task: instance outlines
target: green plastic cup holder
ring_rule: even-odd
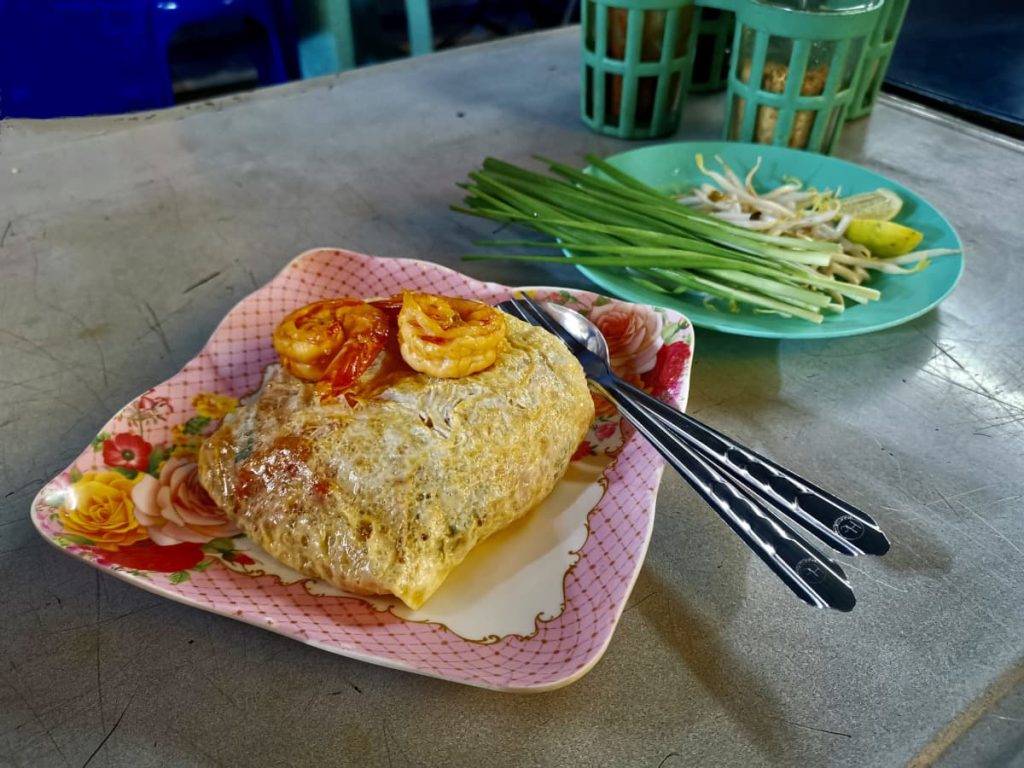
[[[867,48],[861,62],[857,88],[847,115],[849,120],[869,115],[872,110],[883,82],[897,42],[907,11],[909,0],[884,0],[884,6],[867,44]]]
[[[638,139],[653,138],[671,134],[678,128],[684,100],[691,76],[697,29],[694,0],[584,0],[581,10],[581,115],[584,122],[595,131],[621,138]]]
[[[730,51],[734,35],[735,21],[735,13],[731,11],[705,6],[698,2],[697,40],[689,91],[693,93],[721,91],[725,89],[730,62]]]
[[[769,2],[765,0],[738,0],[724,123],[725,138],[729,140],[762,143],[828,153],[833,151],[855,94],[862,61],[883,7],[881,0],[820,0],[816,2]]]

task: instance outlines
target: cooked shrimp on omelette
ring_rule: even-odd
[[[364,301],[353,299],[336,299],[315,302],[298,309],[286,316],[273,332],[273,343],[285,369],[302,380],[322,383],[319,392],[331,396],[336,396],[351,386],[370,366],[382,350],[390,332],[389,318],[385,312]]]
[[[286,370],[302,380],[317,382],[322,397],[335,397],[349,389],[375,361],[395,327],[388,317],[397,311],[397,329],[402,359],[414,370],[441,378],[461,377],[481,371],[494,363],[505,335],[504,314],[481,302],[405,290],[400,296],[373,302],[351,299],[339,299],[318,301],[293,311],[274,329],[273,342]]]
[[[284,564],[355,594],[394,594],[412,608],[421,606],[476,544],[528,512],[547,496],[561,478],[593,418],[593,405],[581,366],[554,336],[474,300],[409,291],[381,300],[329,299],[290,312],[272,336],[282,364],[268,369],[263,386],[206,441],[200,453],[200,478],[213,498],[249,537]]]
[[[408,291],[403,293],[398,325],[402,356],[408,365],[419,372],[442,378],[462,377],[483,370],[495,362],[505,335],[504,314],[481,302]]]

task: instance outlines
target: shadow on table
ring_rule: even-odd
[[[662,596],[662,600],[649,602],[639,607],[649,625],[654,628],[662,642],[674,651],[678,658],[722,710],[728,713],[728,719],[742,731],[750,744],[755,744],[763,759],[774,764],[783,764],[789,728],[783,721],[773,718],[771,713],[781,711],[784,707],[765,681],[764,670],[749,666],[744,659],[729,650],[730,644],[723,636],[728,630],[731,616],[740,603],[734,600],[717,603],[722,612],[714,617],[715,621],[707,619],[680,597],[679,590],[664,582],[655,574],[647,570],[650,586]],[[735,594],[743,594],[746,569],[731,567],[717,572],[720,578],[730,578],[726,574],[733,574],[732,584],[722,588],[735,590]]]
[[[691,390],[687,411],[700,419],[701,410],[729,407],[730,421],[739,418],[745,422],[757,420],[756,413],[762,404],[777,401],[780,388],[779,355],[781,346],[777,340],[742,337],[701,328],[695,330],[694,358],[691,374]],[[722,429],[728,433],[727,425],[722,425]]]
[[[795,470],[850,501],[863,506],[872,500],[858,494],[858,474],[871,468],[863,455],[834,478],[813,476],[799,461],[810,466],[815,457],[800,451],[800,430],[838,430],[846,434],[847,449],[858,450],[875,439],[870,427],[851,419],[865,400],[889,399],[893,409],[899,408],[903,384],[926,369],[935,356],[943,354],[940,342],[942,318],[935,310],[905,325],[871,334],[818,341],[781,341],[740,337],[697,328],[689,413],[788,466],[785,446],[794,444]],[[952,563],[951,553],[930,530],[913,519],[863,507],[880,522],[894,543],[890,552],[878,561],[880,568],[893,573],[947,573]],[[825,371],[836,386],[822,393],[815,388],[814,381]],[[815,401],[801,407],[801,393],[811,392]],[[773,445],[761,445],[758,435],[773,436]],[[899,446],[900,435],[877,436]],[[876,505],[893,501],[875,497]],[[847,487],[832,488],[832,480]],[[905,449],[912,450],[909,437]]]

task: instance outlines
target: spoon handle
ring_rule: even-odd
[[[733,530],[797,596],[814,606],[850,611],[856,603],[855,598],[842,570],[781,524],[767,505],[763,505],[764,496],[752,491],[746,482],[734,484],[716,469],[722,462],[701,454],[663,420],[633,397],[623,381],[610,372],[606,357],[597,355],[525,294],[522,299],[501,303],[500,307],[516,317],[544,328],[562,340],[579,360],[589,381],[613,403],[620,412],[690,484]]]
[[[870,516],[821,488],[688,415],[681,412],[609,372],[601,384],[616,393],[619,400],[633,400],[651,416],[660,420],[689,445],[726,470],[736,479],[753,488],[773,503],[778,509],[837,550],[849,555],[884,554],[890,547],[889,540]]]
[[[653,417],[650,411],[629,396],[620,397],[618,392],[595,383],[626,419],[656,448],[666,461],[684,477],[697,492],[798,597],[815,607],[827,607],[846,612],[855,607],[855,596],[839,566],[790,533],[768,509],[753,503],[739,493],[734,485],[685,442],[661,420]]]

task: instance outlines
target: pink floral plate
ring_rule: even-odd
[[[203,350],[176,375],[138,397],[114,415],[75,461],[41,490],[32,504],[32,520],[43,537],[65,552],[132,584],[180,602],[259,626],[325,650],[378,664],[496,690],[541,692],[573,682],[593,667],[607,646],[640,569],[652,531],[655,499],[663,465],[656,452],[622,423],[612,407],[595,395],[597,418],[555,491],[526,517],[477,546],[424,607],[414,612],[395,599],[351,596],[280,565],[235,529],[199,485],[194,462],[197,448],[241,399],[258,388],[264,369],[277,360],[270,341],[273,328],[289,310],[331,296],[382,297],[407,289],[476,298],[493,304],[511,297],[512,288],[474,280],[447,268],[421,261],[377,258],[337,249],[316,249],[298,256],[271,282],[239,303],[226,317]],[[686,402],[693,334],[689,320],[670,310],[616,301],[585,292],[531,287],[533,296],[564,303],[590,316],[608,336],[617,372],[682,409]]]

